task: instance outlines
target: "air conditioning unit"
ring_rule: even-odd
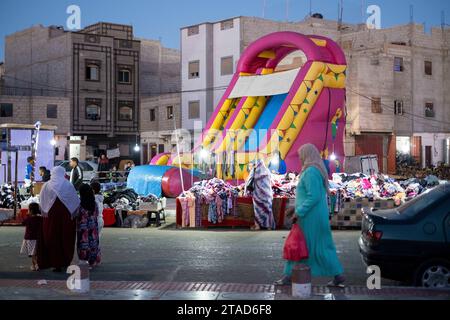
[[[374,66],[378,66],[380,63],[380,62],[378,58],[372,58],[370,64]]]

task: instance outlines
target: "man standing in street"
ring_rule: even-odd
[[[34,180],[34,169],[35,161],[34,157],[31,156],[27,158],[27,163],[25,175],[25,181],[27,185],[31,185],[31,184]]]
[[[70,175],[70,181],[73,185],[77,191],[78,191],[80,187],[83,183],[83,172],[79,165],[79,161],[78,158],[71,158],[70,165],[72,169]]]

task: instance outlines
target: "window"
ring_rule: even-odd
[[[200,118],[200,102],[198,101],[190,101],[189,103],[188,110],[188,118],[191,119],[196,119]]]
[[[56,105],[51,104],[47,105],[47,118],[52,119],[57,119],[57,105]]]
[[[101,119],[101,103],[99,99],[87,99],[86,102],[86,119],[96,121]]]
[[[156,120],[156,110],[154,109],[150,109],[150,121],[152,122]]]
[[[403,101],[399,100],[395,100],[394,103],[394,114],[397,115],[403,115],[404,111],[403,110]]]
[[[233,57],[231,56],[229,57],[225,57],[221,58],[221,74],[222,76],[227,75],[232,75],[233,73]]]
[[[118,82],[122,84],[131,84],[131,70],[128,68],[120,68],[118,72]]]
[[[371,109],[372,113],[382,113],[381,100],[381,98],[375,97],[376,98],[372,98]]]
[[[173,106],[167,106],[167,119],[169,119],[169,120],[174,118],[173,110]]]
[[[196,60],[198,61],[193,61],[189,62],[188,73],[189,79],[192,79],[199,78],[199,75],[200,61]]]
[[[234,26],[234,21],[232,20],[225,20],[227,21],[222,21],[221,24],[221,30],[225,30],[232,29]]]
[[[132,102],[123,101],[119,101],[119,120],[122,121],[132,121],[133,119],[133,111],[134,103]]]
[[[435,117],[434,105],[435,104],[431,102],[427,102],[425,105],[425,116],[428,117]]]
[[[188,36],[191,36],[199,34],[199,26],[191,26],[193,27],[189,27],[188,30]]]
[[[6,103],[2,103],[1,105],[0,103],[0,117],[12,117],[13,115],[13,104]]]
[[[425,75],[427,75],[431,76],[432,74],[432,62],[430,61],[425,61],[424,65],[425,71],[424,69]]]
[[[370,64],[373,66],[378,66],[380,63],[379,58],[375,57],[373,57],[372,59],[371,57]]]
[[[85,79],[88,81],[100,81],[100,72],[99,74],[100,68],[100,64],[98,63],[90,62],[86,62],[86,64]]]
[[[163,144],[159,144],[158,147],[158,153],[160,153],[160,154],[165,152],[165,145]]]
[[[394,60],[394,71],[397,72],[402,72],[404,71],[403,58],[399,57],[395,57]]]

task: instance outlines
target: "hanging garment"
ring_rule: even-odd
[[[258,160],[254,169],[253,179],[254,179],[253,203],[254,207],[255,221],[261,228],[274,229],[276,228],[276,224],[274,218],[272,208],[273,196],[271,184],[271,175],[269,171],[262,160]]]

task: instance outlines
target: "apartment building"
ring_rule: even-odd
[[[447,87],[450,66],[449,55],[450,29],[433,28],[431,33],[426,33],[422,25],[411,24],[378,30],[370,30],[364,25],[341,24],[335,21],[311,17],[299,22],[286,23],[251,17],[236,17],[227,20],[190,26],[181,29],[182,126],[190,130],[205,124],[218,103],[233,75],[240,56],[250,43],[267,34],[279,31],[293,31],[305,34],[314,34],[326,36],[338,42],[345,51],[348,63],[347,102],[347,126],[345,142],[346,155],[377,154],[379,158],[379,166],[383,172],[394,173],[396,152],[409,152],[425,165],[434,164],[445,159],[443,146],[446,137],[450,137],[450,93]],[[285,63],[301,66],[300,55]]]
[[[149,163],[153,157],[157,154],[171,151],[175,142],[172,143],[172,135],[175,128],[180,128],[181,124],[181,96],[180,89],[181,85],[180,76],[180,50],[164,48],[158,40],[141,40],[141,77],[140,81],[141,89],[140,122],[140,130],[141,158],[141,163]]]
[[[135,39],[132,26],[100,22],[76,32],[69,32],[58,26],[45,27],[40,25],[6,36],[5,69],[5,95],[24,96],[70,97],[70,113],[65,121],[69,118],[69,124],[61,122],[58,126],[67,129],[67,143],[86,144],[86,154],[80,158],[92,158],[109,149],[120,149],[121,157],[130,158],[140,162],[140,154],[134,151],[134,145],[140,141],[140,96],[158,95],[162,92],[179,92],[179,53],[175,50],[163,48],[160,42]],[[50,121],[42,115],[41,121]],[[16,113],[20,112],[18,106]]]

